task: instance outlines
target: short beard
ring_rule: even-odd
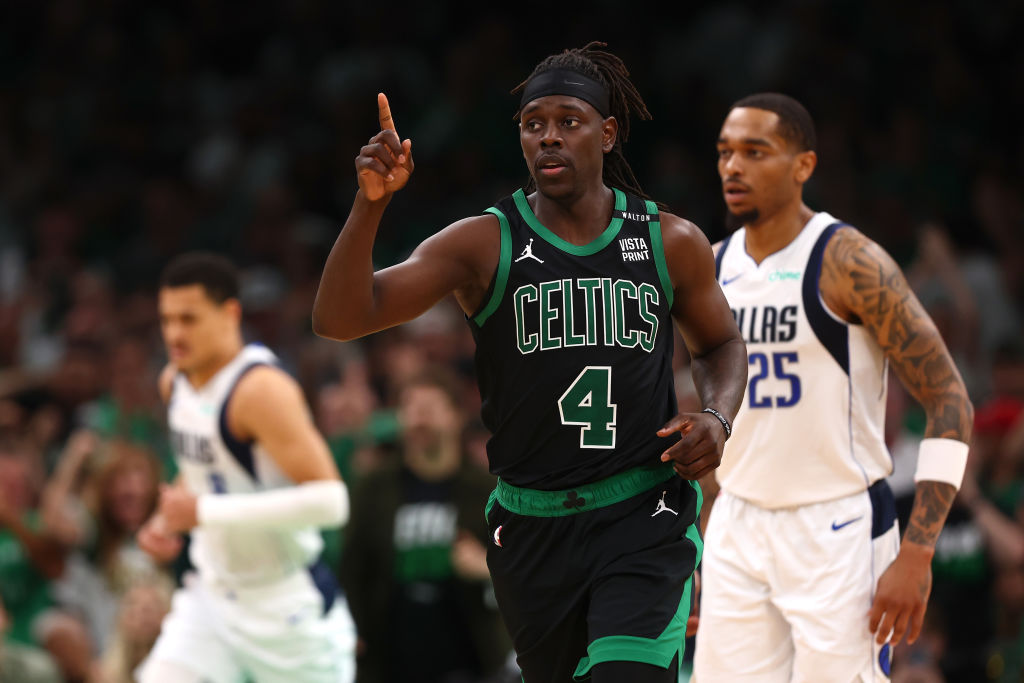
[[[725,223],[728,232],[731,233],[746,225],[757,221],[759,217],[759,210],[755,208],[744,213],[735,214],[727,209]]]

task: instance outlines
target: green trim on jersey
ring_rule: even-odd
[[[660,224],[660,220],[650,220],[649,226],[652,248],[657,271],[662,288],[665,294],[668,307],[671,311],[674,299],[674,293],[668,272],[664,249]],[[645,204],[649,215],[659,217],[658,208],[654,202],[646,200]]]
[[[674,476],[675,472],[671,463],[660,463],[647,465],[627,470],[593,483],[583,485],[573,489],[556,491],[537,490],[513,486],[499,478],[495,489],[488,502],[485,515],[489,513],[495,500],[507,510],[516,514],[538,517],[561,517],[585,512],[617,503],[632,497]]]
[[[601,235],[586,245],[575,245],[561,238],[539,222],[532,210],[523,190],[519,189],[513,195],[517,207],[522,217],[533,231],[540,237],[557,248],[567,253],[577,256],[587,256],[597,253],[610,243],[617,235],[623,223],[623,219],[619,217],[613,217],[608,226]],[[613,188],[615,198],[614,211],[626,211],[627,201],[625,194],[617,188]]]
[[[588,677],[592,667],[600,663],[628,661],[643,663],[667,669],[676,655],[681,666],[685,649],[685,640],[686,626],[690,610],[693,574],[686,581],[681,599],[676,612],[670,620],[664,631],[655,639],[626,635],[608,636],[594,640],[587,648],[587,655],[581,659],[573,675],[574,680],[583,680]],[[688,528],[696,531],[695,523]],[[690,537],[689,529],[686,536]]]
[[[473,317],[474,324],[481,327],[500,305],[506,286],[511,263],[511,232],[507,217],[498,208],[492,207],[485,210],[498,218],[500,226],[500,244],[499,261],[491,296],[484,308]]]

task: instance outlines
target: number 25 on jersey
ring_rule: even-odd
[[[750,408],[769,408],[773,406],[780,408],[789,407],[797,404],[801,397],[802,391],[800,378],[791,372],[791,368],[797,364],[798,358],[797,352],[775,352],[770,355],[762,352],[749,353],[748,363],[752,367],[747,394]],[[776,380],[788,382],[788,391],[773,396],[765,395],[759,388],[759,384],[773,375]]]

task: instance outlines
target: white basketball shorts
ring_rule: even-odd
[[[764,509],[722,491],[715,502],[707,525],[701,574],[700,617],[694,654],[695,683],[848,683],[854,681],[888,682],[892,648],[876,645],[867,620],[878,578],[895,558],[899,547],[899,533],[892,493],[883,479],[864,492],[831,501],[788,509]]]
[[[325,594],[315,579],[317,572],[300,571],[279,582],[256,588],[229,588],[205,582],[196,574],[186,575],[183,587],[175,592],[170,613],[164,619],[160,635],[149,656],[139,669],[139,680],[145,683],[150,662],[169,661],[195,672],[204,683],[238,683],[249,680],[261,683],[308,681],[315,683],[350,683],[354,680],[356,631],[345,600],[339,593],[325,612]]]

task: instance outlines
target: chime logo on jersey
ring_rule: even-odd
[[[605,278],[579,278],[547,281],[519,286],[513,294],[518,349],[521,354],[579,346],[617,346],[627,348],[639,347],[649,353],[654,349],[659,323],[656,309],[660,302],[659,288],[649,283],[635,283],[630,280]]]

